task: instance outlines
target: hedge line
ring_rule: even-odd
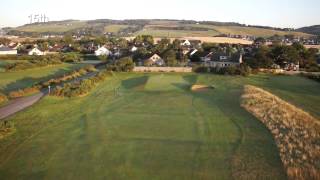
[[[50,86],[54,86],[64,82],[70,81],[71,80],[82,76],[90,72],[96,71],[95,67],[93,65],[89,65],[87,66],[71,72],[68,74],[64,75],[61,77],[56,78],[41,82],[35,84],[31,87],[29,87],[22,89],[14,91],[9,92],[8,97],[11,98],[16,98],[21,97],[34,93],[40,92],[41,89],[46,88],[50,85]]]
[[[61,87],[59,86],[54,89],[51,93],[50,95],[60,97],[79,97],[83,96],[87,94],[95,87],[101,82],[105,80],[106,78],[107,77],[111,75],[111,73],[107,71],[103,71],[101,72],[100,72],[96,75],[87,79],[81,81],[77,83],[67,83],[65,84]]]
[[[34,60],[23,62],[10,63],[6,65],[5,70],[10,72],[11,71],[16,71],[29,69],[41,67],[45,67],[51,65],[63,64],[62,63],[60,60],[56,59],[44,59],[42,60]]]
[[[308,74],[304,73],[301,75],[303,76],[313,80],[320,82],[320,74],[314,74],[306,73]]]
[[[238,66],[218,67],[220,68],[215,67],[197,66],[193,66],[192,69],[194,72],[199,73],[211,73],[225,75],[241,75],[246,76],[250,74],[251,74],[252,71],[250,67],[246,65],[243,64],[239,66]]]

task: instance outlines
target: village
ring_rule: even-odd
[[[84,37],[80,38],[70,35],[66,35],[60,38],[41,39],[32,41],[27,40],[19,42],[15,42],[5,38],[1,38],[0,51],[0,55],[15,56],[41,56],[59,54],[74,54],[82,57],[87,61],[94,60],[109,63],[113,63],[123,57],[131,57],[135,66],[156,67],[189,67],[198,66],[212,68],[238,67],[243,63],[255,69],[259,68],[264,69],[274,69],[290,71],[308,70],[319,71],[320,60],[319,49],[296,42],[289,44],[283,41],[269,41],[263,38],[257,38],[250,44],[207,43],[200,40],[157,38],[146,35],[138,36],[134,38],[108,38],[103,36],[95,37]],[[298,51],[304,51],[308,57],[303,59]],[[279,54],[275,55],[277,52],[285,58],[276,59]],[[260,55],[266,58],[261,60]],[[288,56],[282,53],[290,53]],[[259,57],[259,61],[254,59]],[[297,51],[293,53],[292,49]]]

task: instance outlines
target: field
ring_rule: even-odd
[[[86,26],[86,21],[64,21],[66,22],[61,21],[63,22],[51,23],[41,24],[37,24],[27,25],[16,28],[16,30],[26,32],[35,32],[39,33],[48,32],[65,32],[76,29],[81,28]]]
[[[105,32],[113,33],[117,33],[121,30],[126,28],[130,26],[126,25],[118,25],[114,24],[116,25],[108,25],[104,28],[105,30]]]
[[[172,38],[183,37],[210,37],[215,36],[221,34],[246,35],[255,36],[268,37],[272,36],[276,34],[283,36],[284,35],[291,34],[296,36],[309,37],[310,35],[305,33],[299,32],[295,32],[281,31],[268,29],[251,27],[231,26],[217,26],[213,25],[193,24],[181,24],[177,22],[173,21],[155,21],[147,25],[140,31],[136,32],[136,35],[151,35],[157,37],[168,37]]]
[[[64,74],[71,71],[71,70],[79,68],[85,65],[81,64],[64,64],[47,67],[38,68],[26,70],[13,72],[5,72],[1,71],[1,67],[2,67],[7,63],[11,63],[14,61],[0,61],[0,91],[5,92],[7,92],[27,87],[32,85],[33,83],[38,82],[43,80],[47,80],[54,77],[63,75]]]
[[[303,108],[309,110],[315,110],[314,114],[320,115],[318,105],[320,101],[315,93],[320,87],[316,82],[298,77],[256,75],[248,78],[208,75],[184,74],[147,74],[121,73],[111,77],[84,98],[64,99],[47,97],[32,107],[10,118],[15,123],[16,133],[8,137],[0,142],[0,176],[4,179],[93,179],[101,178],[114,179],[229,179],[233,177],[240,179],[285,179],[286,175],[279,158],[279,154],[271,135],[264,125],[246,111],[240,107],[240,97],[242,93],[244,84],[252,84],[267,88],[272,92],[282,95],[284,99],[290,99]],[[216,88],[201,92],[191,92],[190,87],[194,84],[212,85]],[[308,100],[307,104],[304,99]]]
[[[63,21],[51,22],[43,24],[36,24],[26,25],[15,28],[15,30],[25,32],[32,32],[43,33],[45,32],[60,33],[87,28],[91,29],[90,28],[98,30],[102,32],[106,32],[117,33],[121,30],[128,27],[136,27],[141,25],[141,27],[129,32],[135,35],[151,35],[155,37],[166,37],[170,38],[189,37],[210,37],[222,34],[241,35],[257,36],[268,37],[272,36],[276,34],[283,36],[284,35],[290,34],[302,37],[310,37],[311,35],[303,32],[283,31],[261,28],[249,27],[237,25],[232,26],[222,25],[196,24],[191,24],[185,21],[173,20],[150,20],[146,21],[140,20],[140,23],[133,23],[129,24],[124,21],[118,21],[117,23],[111,22],[105,22],[102,20],[83,21],[69,20]]]

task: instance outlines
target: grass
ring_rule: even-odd
[[[135,33],[135,37],[137,35],[150,35],[156,37],[166,37],[170,38],[189,37],[194,37],[192,36],[199,37],[214,36],[220,34],[213,30],[211,31],[195,31],[177,30],[162,30],[152,29],[146,28],[148,29],[144,29]]]
[[[117,33],[121,30],[126,28],[130,26],[126,25],[119,25],[115,24],[113,25],[107,25],[105,28],[105,32],[113,33]]]
[[[265,37],[269,37],[274,35],[277,34],[281,36],[287,35],[290,34],[297,36],[304,37],[310,37],[310,35],[305,33],[299,32],[295,32],[281,31],[268,29],[251,27],[230,26],[222,26],[204,25],[200,25],[202,24],[197,25],[193,24],[188,26],[196,27],[200,27],[212,29],[223,34],[245,35],[258,36]]]
[[[273,135],[279,149],[281,158],[282,161],[287,170],[288,177],[291,179],[320,179],[319,163],[320,163],[318,150],[319,146],[319,143],[315,143],[320,139],[320,125],[319,121],[304,111],[286,102],[263,89],[247,85],[242,96],[242,101],[241,105],[255,116],[268,127],[268,128]]]
[[[54,77],[60,76],[68,72],[83,66],[85,66],[81,64],[60,64],[62,65],[58,65],[47,67],[33,69],[21,71],[11,72],[0,72],[0,91],[4,92],[8,93],[7,92],[27,87],[32,85],[33,83],[38,82],[44,80],[48,80]],[[0,61],[0,63],[2,62],[4,61]]]
[[[35,24],[27,25],[16,28],[16,30],[26,32],[35,32],[39,33],[48,32],[65,32],[76,29],[84,27],[88,24],[87,23],[86,21],[68,21],[66,22],[48,23],[42,24],[44,23],[39,24]]]
[[[118,73],[101,84],[91,93],[87,97],[66,99],[46,97],[32,107],[7,119],[15,123],[16,132],[0,141],[0,177],[6,179],[165,179],[286,179],[285,171],[282,165],[276,145],[270,133],[262,123],[240,106],[240,97],[242,93],[244,84],[257,84],[261,86],[267,86],[274,91],[278,91],[277,76],[270,76],[258,75],[246,78],[240,77],[175,73],[169,74]],[[191,92],[190,87],[194,84],[213,85],[215,89],[202,92]],[[294,81],[298,84],[305,80],[310,84],[305,92],[313,92],[318,83],[296,77],[285,77],[294,79],[287,84]],[[281,90],[286,84],[288,79],[283,79]],[[313,99],[314,104],[320,103],[317,99]],[[298,97],[305,95],[293,92]]]

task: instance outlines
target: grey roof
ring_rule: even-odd
[[[15,49],[12,49],[8,47],[7,47],[3,46],[5,47],[0,47],[0,51],[13,51]]]
[[[218,54],[214,54],[212,60],[212,61],[223,62],[239,62],[240,57],[241,55],[240,53],[236,53],[232,55],[229,55],[225,53],[216,53]],[[225,56],[227,59],[220,60],[220,56]]]

